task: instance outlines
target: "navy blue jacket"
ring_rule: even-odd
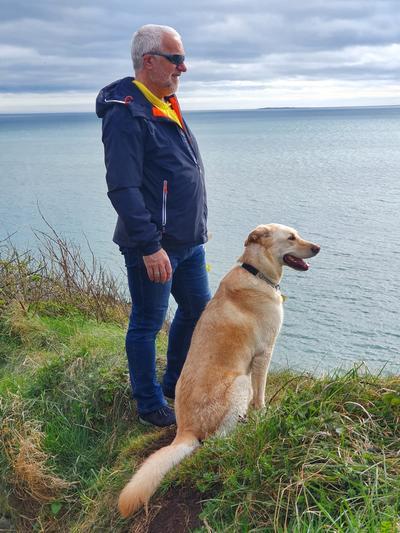
[[[185,246],[193,246],[207,241],[207,207],[203,165],[195,138],[185,122],[183,129],[153,106],[132,82],[134,78],[128,77],[110,84],[99,92],[96,103],[96,114],[103,119],[103,135],[108,195],[118,215],[113,239],[119,246],[139,248],[143,255],[152,254],[162,247],[168,250]],[[180,112],[175,96],[170,99],[179,114]]]

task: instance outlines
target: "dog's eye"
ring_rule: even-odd
[[[292,234],[288,237],[288,240],[293,240],[291,241],[295,240],[295,236],[296,235]]]

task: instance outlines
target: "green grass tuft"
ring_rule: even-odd
[[[198,489],[204,492],[214,491],[218,496],[204,505],[203,518],[214,531],[378,531],[388,525],[395,531],[400,507],[400,458],[398,453],[400,412],[398,401],[400,397],[400,380],[396,378],[376,378],[358,367],[343,376],[320,379],[299,379],[288,388],[280,401],[270,406],[265,414],[252,414],[248,423],[240,426],[234,434],[227,439],[213,439],[207,442],[198,453],[181,467],[175,481],[195,483]]]

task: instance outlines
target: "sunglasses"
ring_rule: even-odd
[[[172,63],[177,66],[181,65],[184,63],[185,59],[185,55],[177,54],[167,54],[159,52],[149,52],[142,55],[151,55],[160,56],[165,58]]]

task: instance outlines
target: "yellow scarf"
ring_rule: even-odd
[[[156,96],[142,83],[134,79],[133,82],[143,94],[150,103],[158,109],[170,119],[176,123],[182,128],[182,125],[175,111],[171,108],[171,104],[161,99]]]

